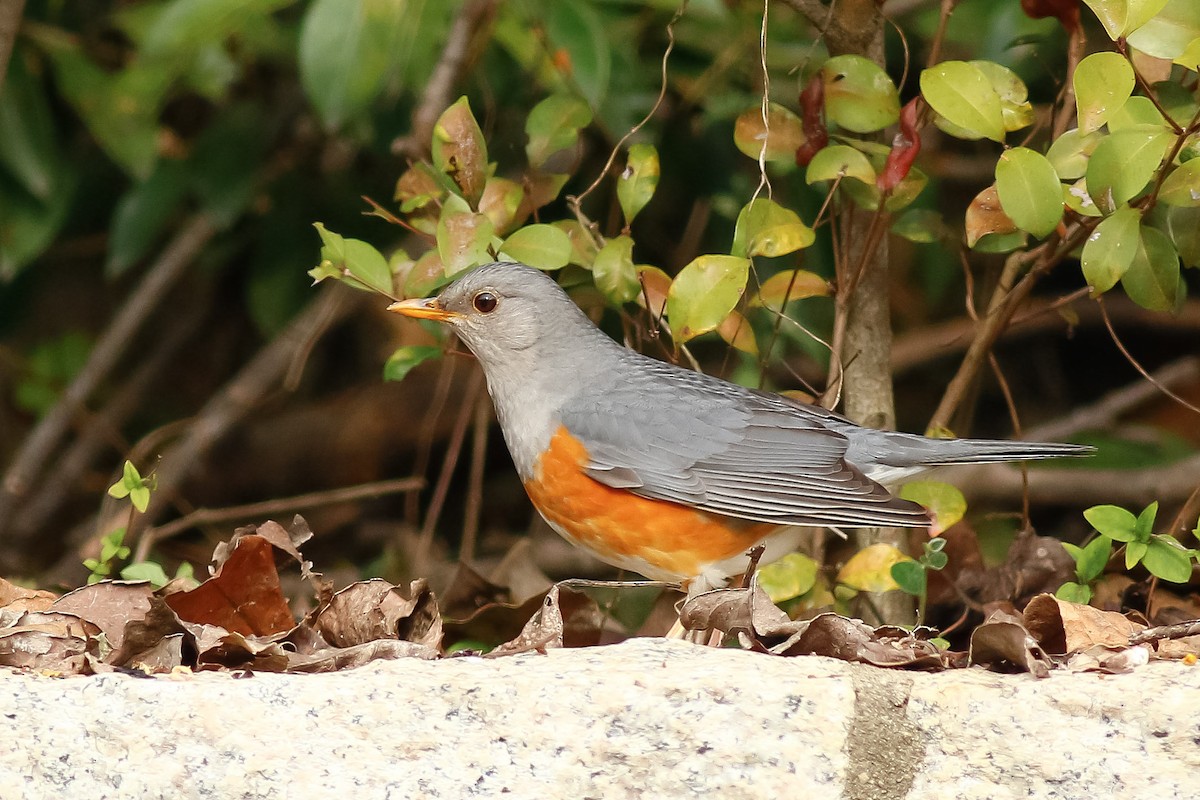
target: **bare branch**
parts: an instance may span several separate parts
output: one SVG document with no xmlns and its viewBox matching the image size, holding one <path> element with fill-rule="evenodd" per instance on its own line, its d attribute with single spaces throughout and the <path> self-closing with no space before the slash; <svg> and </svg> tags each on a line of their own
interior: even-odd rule
<svg viewBox="0 0 1200 800">
<path fill-rule="evenodd" d="M 90 396 L 116 365 L 153 309 L 159 304 L 216 232 L 214 224 L 206 215 L 200 214 L 192 218 L 176 235 L 144 276 L 92 350 L 85 365 L 56 403 L 26 438 L 9 467 L 0 486 L 0 534 L 10 524 L 16 509 L 39 476 L 55 449 Z"/>
</svg>

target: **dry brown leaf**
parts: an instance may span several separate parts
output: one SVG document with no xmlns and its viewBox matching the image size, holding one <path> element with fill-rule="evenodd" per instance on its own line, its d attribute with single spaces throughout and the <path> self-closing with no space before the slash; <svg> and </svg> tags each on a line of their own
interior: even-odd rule
<svg viewBox="0 0 1200 800">
<path fill-rule="evenodd" d="M 1144 628 L 1120 614 L 1096 609 L 1090 606 L 1064 601 L 1049 594 L 1041 594 L 1031 600 L 1024 610 L 1025 624 L 1029 631 L 1048 652 L 1056 654 L 1072 654 L 1096 645 L 1120 648 L 1128 646 L 1130 636 Z"/>
<path fill-rule="evenodd" d="M 72 614 L 50 611 L 32 611 L 24 613 L 14 621 L 13 625 L 0 630 L 0 665 L 75 674 L 89 673 L 91 661 L 99 656 L 100 630 L 97 626 Z"/>
<path fill-rule="evenodd" d="M 151 585 L 144 581 L 103 581 L 78 588 L 57 599 L 52 606 L 52 610 L 73 614 L 94 623 L 104 634 L 113 650 L 118 652 L 123 646 L 126 625 L 132 620 L 141 620 L 149 612 L 154 591 Z"/>
<path fill-rule="evenodd" d="M 1065 666 L 1072 671 L 1093 671 L 1114 674 L 1126 673 L 1149 662 L 1151 655 L 1149 647 L 1141 646 L 1114 648 L 1097 645 L 1085 649 L 1071 656 Z"/>
<path fill-rule="evenodd" d="M 539 609 L 529 620 L 516 637 L 487 653 L 484 657 L 499 657 L 531 651 L 543 652 L 548 648 L 591 646 L 598 643 L 603 625 L 603 615 L 595 601 L 587 595 L 560 584 L 554 584 L 541 600 Z"/>
<path fill-rule="evenodd" d="M 391 660 L 405 658 L 416 658 L 424 660 L 430 660 L 438 658 L 438 652 L 430 647 L 412 642 L 388 639 L 374 640 L 346 648 L 336 648 L 330 647 L 307 654 L 288 653 L 287 672 L 314 673 L 327 672 L 357 667 L 376 660 Z"/>
<path fill-rule="evenodd" d="M 1018 670 L 1028 672 L 1039 678 L 1048 677 L 1052 662 L 1044 650 L 1026 628 L 1019 617 L 1000 611 L 993 613 L 972 632 L 968 654 L 968 664 L 979 665 L 999 670 Z"/>
<path fill-rule="evenodd" d="M 407 593 L 380 578 L 352 584 L 334 594 L 327 606 L 319 611 L 312 626 L 330 644 L 339 648 L 346 648 L 381 639 L 397 639 L 418 643 L 435 650 L 440 647 L 442 636 L 442 621 L 435 596 L 423 579 L 412 581 Z"/>
<path fill-rule="evenodd" d="M 248 636 L 267 636 L 288 631 L 296 624 L 282 591 L 274 560 L 275 547 L 264 537 L 252 534 L 239 537 L 234 548 L 222 554 L 222 561 L 212 577 L 193 590 L 174 593 L 163 599 L 183 621 L 201 625 L 213 625 Z"/>
<path fill-rule="evenodd" d="M 0 578 L 0 625 L 4 624 L 4 617 L 14 618 L 27 611 L 40 611 L 48 609 L 58 597 L 52 592 L 25 588 Z"/>
</svg>

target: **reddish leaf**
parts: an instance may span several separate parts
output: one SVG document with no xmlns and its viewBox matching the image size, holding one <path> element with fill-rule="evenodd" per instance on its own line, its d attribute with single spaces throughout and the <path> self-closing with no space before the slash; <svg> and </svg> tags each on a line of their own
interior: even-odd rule
<svg viewBox="0 0 1200 800">
<path fill-rule="evenodd" d="M 1030 18 L 1037 19 L 1052 17 L 1056 18 L 1068 33 L 1074 33 L 1079 29 L 1080 23 L 1079 0 L 1021 0 L 1021 8 Z"/>
<path fill-rule="evenodd" d="M 899 117 L 899 131 L 894 138 L 883 169 L 877 176 L 876 185 L 881 192 L 891 192 L 908 174 L 921 148 L 921 142 L 918 127 L 923 102 L 920 97 L 915 97 L 902 108 Z"/>
<path fill-rule="evenodd" d="M 275 549 L 265 537 L 251 534 L 236 538 L 231 544 L 232 548 L 212 577 L 193 590 L 169 595 L 166 599 L 167 604 L 185 622 L 219 626 L 230 632 L 248 635 L 269 635 L 290 630 L 295 623 L 281 588 L 275 565 Z"/>
<path fill-rule="evenodd" d="M 824 120 L 824 78 L 818 73 L 812 77 L 799 97 L 802 114 L 802 126 L 806 140 L 797 148 L 795 158 L 798 166 L 804 167 L 808 165 L 817 152 L 828 144 L 828 135 Z"/>
</svg>

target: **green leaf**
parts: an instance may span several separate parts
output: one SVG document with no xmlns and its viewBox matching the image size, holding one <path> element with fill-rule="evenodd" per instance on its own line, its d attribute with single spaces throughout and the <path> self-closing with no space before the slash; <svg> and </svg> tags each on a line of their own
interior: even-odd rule
<svg viewBox="0 0 1200 800">
<path fill-rule="evenodd" d="M 1166 235 L 1154 228 L 1141 226 L 1137 250 L 1129 267 L 1122 277 L 1122 286 L 1129 297 L 1142 307 L 1158 311 L 1174 311 L 1187 293 L 1181 281 L 1179 257 L 1172 242 Z"/>
<path fill-rule="evenodd" d="M 162 160 L 148 179 L 137 184 L 124 193 L 114 209 L 105 272 L 109 277 L 118 277 L 147 254 L 163 234 L 168 223 L 180 208 L 186 195 L 187 183 L 184 167 L 179 161 Z"/>
<path fill-rule="evenodd" d="M 1118 542 L 1132 542 L 1136 535 L 1137 518 L 1130 512 L 1122 508 L 1111 505 L 1101 505 L 1089 508 L 1083 512 L 1085 519 L 1102 535 Z"/>
<path fill-rule="evenodd" d="M 660 172 L 659 155 L 652 144 L 635 144 L 629 150 L 626 167 L 618 179 L 617 190 L 618 200 L 628 227 L 653 196 L 659 182 Z"/>
<path fill-rule="evenodd" d="M 425 361 L 439 357 L 442 353 L 442 347 L 430 346 L 409 345 L 397 348 L 389 357 L 385 363 L 383 370 L 383 377 L 384 381 L 397 382 L 402 381 L 412 369 Z"/>
<path fill-rule="evenodd" d="M 1160 534 L 1152 536 L 1146 544 L 1147 548 L 1141 561 L 1150 573 L 1163 580 L 1180 584 L 1189 582 L 1192 574 L 1192 560 L 1191 553 L 1170 536 Z"/>
<path fill-rule="evenodd" d="M 946 61 L 922 71 L 920 78 L 921 92 L 925 99 L 938 114 L 961 131 L 962 138 L 987 138 L 999 142 L 1003 142 L 1005 131 L 1001 101 L 987 76 L 975 65 L 960 61 Z"/>
<path fill-rule="evenodd" d="M 1158 508 L 1158 502 L 1154 501 L 1147 506 L 1138 516 L 1135 523 L 1135 541 L 1149 541 L 1151 536 Z"/>
<path fill-rule="evenodd" d="M 1126 545 L 1125 562 L 1125 566 L 1127 570 L 1132 569 L 1141 562 L 1149 548 L 1148 541 L 1131 541 Z"/>
<path fill-rule="evenodd" d="M 1090 602 L 1092 595 L 1092 591 L 1088 586 L 1073 582 L 1066 582 L 1054 593 L 1056 598 L 1069 602 L 1085 605 Z"/>
<path fill-rule="evenodd" d="M 1175 59 L 1182 55 L 1196 38 L 1200 37 L 1200 0 L 1169 0 L 1156 15 L 1128 35 L 1128 43 L 1137 49 L 1156 58 Z"/>
<path fill-rule="evenodd" d="M 413 27 L 413 20 L 420 15 L 407 0 L 361 0 L 352 4 L 340 0 L 314 0 L 301 20 L 297 55 L 301 84 L 327 128 L 336 129 L 365 112 L 392 75 L 396 57 L 405 33 Z"/>
<path fill-rule="evenodd" d="M 468 100 L 465 95 L 443 112 L 434 127 L 432 147 L 433 163 L 437 169 L 451 177 L 472 209 L 477 208 L 488 177 L 487 148 L 482 132 L 472 113 Z"/>
<path fill-rule="evenodd" d="M 575 147 L 581 130 L 591 123 L 593 115 L 587 103 L 575 95 L 561 93 L 550 96 L 539 102 L 530 112 L 525 125 L 525 130 L 528 140 L 525 149 L 529 165 L 540 169 L 555 153 Z"/>
<path fill-rule="evenodd" d="M 360 240 L 346 238 L 327 230 L 323 223 L 314 223 L 323 243 L 320 253 L 322 261 L 320 265 L 309 273 L 317 282 L 329 276 L 341 279 L 351 278 L 347 282 L 356 287 L 376 291 L 390 296 L 392 292 L 391 275 L 387 260 L 372 246 Z"/>
<path fill-rule="evenodd" d="M 1078 549 L 1078 553 L 1075 557 L 1077 577 L 1084 583 L 1090 583 L 1099 577 L 1103 572 L 1112 554 L 1112 539 L 1105 536 L 1098 536 L 1084 547 Z"/>
<path fill-rule="evenodd" d="M 1085 133 L 1090 133 L 1102 127 L 1112 115 L 1126 103 L 1132 93 L 1135 83 L 1133 69 L 1123 56 L 1112 52 L 1099 52 L 1086 57 L 1077 66 L 1073 80 L 1075 90 L 1079 130 Z"/>
<path fill-rule="evenodd" d="M 1196 158 L 1182 164 L 1174 169 L 1163 182 L 1157 198 L 1162 202 L 1174 206 L 1193 207 L 1200 206 L 1200 158 Z"/>
<path fill-rule="evenodd" d="M 1034 110 L 1028 99 L 1028 91 L 1026 85 L 1016 73 L 1006 67 L 991 61 L 976 60 L 968 62 L 980 69 L 987 78 L 995 91 L 1001 103 L 1002 117 L 1005 131 L 1015 131 L 1029 126 L 1034 120 Z"/>
<path fill-rule="evenodd" d="M 800 553 L 791 553 L 761 568 L 757 576 L 758 585 L 765 591 L 774 603 L 780 603 L 805 594 L 815 585 L 819 566 L 813 559 Z"/>
<path fill-rule="evenodd" d="M 1153 102 L 1149 98 L 1141 96 L 1131 96 L 1123 105 L 1109 116 L 1107 123 L 1107 128 L 1110 133 L 1138 126 L 1161 126 L 1166 127 L 1166 121 Z"/>
<path fill-rule="evenodd" d="M 886 73 L 874 62 L 857 55 L 841 55 L 828 59 L 822 66 L 821 73 L 824 84 L 824 105 L 827 118 L 842 128 L 858 133 L 868 133 L 880 130 L 896 122 L 899 116 L 899 97 L 896 87 Z"/>
<path fill-rule="evenodd" d="M 759 291 L 751 301 L 751 305 L 764 307 L 777 312 L 782 312 L 786 304 L 796 300 L 821 296 L 829 296 L 832 292 L 832 288 L 826 279 L 815 273 L 804 270 L 784 270 L 772 276 L 760 286 Z"/>
<path fill-rule="evenodd" d="M 1137 256 L 1140 242 L 1140 213 L 1135 209 L 1127 207 L 1120 209 L 1099 224 L 1087 239 L 1082 250 L 1081 263 L 1083 274 L 1088 283 L 1098 294 L 1108 291 L 1121 280 Z"/>
<path fill-rule="evenodd" d="M 1200 36 L 1189 42 L 1181 53 L 1174 58 L 1174 63 L 1178 64 L 1194 72 L 1200 71 Z"/>
<path fill-rule="evenodd" d="M 734 142 L 740 152 L 756 160 L 762 155 L 765 161 L 794 164 L 796 151 L 807 140 L 799 117 L 787 108 L 775 103 L 769 103 L 765 126 L 760 108 L 743 111 L 735 121 Z"/>
<path fill-rule="evenodd" d="M 119 573 L 122 580 L 135 581 L 148 581 L 156 589 L 165 586 L 170 580 L 161 565 L 155 562 L 140 562 L 124 567 Z"/>
<path fill-rule="evenodd" d="M 737 258 L 759 256 L 774 257 L 784 255 L 810 246 L 815 240 L 815 234 L 800 218 L 796 213 L 767 198 L 756 198 L 742 208 L 737 219 L 731 251 L 731 255 Z"/>
<path fill-rule="evenodd" d="M 1168 207 L 1166 217 L 1167 231 L 1175 247 L 1182 262 L 1188 267 L 1200 267 L 1200 207 Z"/>
<path fill-rule="evenodd" d="M 1086 176 L 1088 190 L 1097 207 L 1107 213 L 1111 213 L 1139 194 L 1147 185 L 1161 164 L 1172 139 L 1172 135 L 1159 126 L 1138 126 L 1119 131 L 1106 137 L 1098 144 L 1089 161 Z"/>
<path fill-rule="evenodd" d="M 1127 36 L 1133 31 L 1142 26 L 1163 8 L 1167 0 L 1085 0 L 1086 4 L 1092 9 L 1112 40 Z"/>
<path fill-rule="evenodd" d="M 608 240 L 596 255 L 592 269 L 596 286 L 609 300 L 618 305 L 633 300 L 641 290 L 632 256 L 633 240 L 628 236 L 620 236 Z"/>
<path fill-rule="evenodd" d="M 613 56 L 612 46 L 614 31 L 607 29 L 604 21 L 593 5 L 572 0 L 544 0 L 539 5 L 543 8 L 544 34 L 539 40 L 542 52 L 552 52 L 555 58 L 566 62 L 565 68 L 560 68 L 568 78 L 565 82 L 580 90 L 592 108 L 602 108 L 606 103 L 611 80 Z"/>
<path fill-rule="evenodd" d="M 548 224 L 532 224 L 519 229 L 512 234 L 499 249 L 501 257 L 511 259 L 544 270 L 559 269 L 568 263 L 572 254 L 572 243 L 567 234 L 555 226 Z"/>
<path fill-rule="evenodd" d="M 942 570 L 948 563 L 948 555 L 942 551 L 929 552 L 922 558 L 922 562 L 930 569 L 937 571 Z"/>
<path fill-rule="evenodd" d="M 488 249 L 495 231 L 487 215 L 472 212 L 464 199 L 452 195 L 443 205 L 437 228 L 437 249 L 446 275 L 452 277 L 472 267 L 491 262 L 493 259 Z"/>
<path fill-rule="evenodd" d="M 866 156 L 858 150 L 846 145 L 831 145 L 823 148 L 814 155 L 807 168 L 805 181 L 810 185 L 819 181 L 834 180 L 840 177 L 854 178 L 873 187 L 876 181 L 876 172 Z"/>
<path fill-rule="evenodd" d="M 725 255 L 701 255 L 693 260 L 681 270 L 672 283 L 668 295 L 667 312 L 676 342 L 682 344 L 702 334 L 716 329 L 734 308 L 745 289 L 749 273 L 750 259 Z"/>
<path fill-rule="evenodd" d="M 149 176 L 158 157 L 159 114 L 174 74 L 163 65 L 146 65 L 135 62 L 119 72 L 106 72 L 88 59 L 74 43 L 39 41 L 51 57 L 60 91 L 82 118 L 89 132 L 109 157 L 135 178 L 144 179 Z"/>
<path fill-rule="evenodd" d="M 1073 181 L 1085 176 L 1089 158 L 1102 137 L 1099 133 L 1086 133 L 1078 129 L 1073 129 L 1065 132 L 1051 144 L 1046 156 L 1060 179 L 1067 181 Z"/>
<path fill-rule="evenodd" d="M 0 97 L 0 145 L 0 173 L 7 171 L 15 183 L 39 204 L 47 204 L 63 186 L 65 164 L 57 139 L 53 114 L 43 82 L 30 74 L 24 49 L 18 44 L 11 60 Z"/>
<path fill-rule="evenodd" d="M 996 167 L 996 186 L 1003 209 L 1018 227 L 1039 238 L 1049 235 L 1058 225 L 1063 215 L 1063 203 L 1059 178 L 1050 162 L 1040 154 L 1025 147 L 1016 147 L 1002 153 Z"/>
<path fill-rule="evenodd" d="M 967 503 L 961 491 L 952 485 L 937 481 L 923 480 L 906 483 L 900 490 L 900 497 L 919 504 L 931 512 L 933 517 L 932 534 L 940 534 L 962 519 L 967 509 Z"/>
<path fill-rule="evenodd" d="M 150 492 L 145 486 L 138 486 L 130 491 L 130 500 L 133 505 L 139 512 L 144 513 L 148 505 L 150 498 Z"/>
<path fill-rule="evenodd" d="M 522 213 L 522 204 L 525 198 L 524 188 L 515 181 L 493 176 L 487 180 L 479 205 L 479 212 L 488 217 L 497 235 L 505 235 L 513 230 L 518 220 L 518 215 L 527 216 L 527 212 Z"/>
<path fill-rule="evenodd" d="M 948 228 L 940 213 L 931 209 L 913 208 L 903 212 L 891 226 L 891 231 L 898 236 L 916 243 L 933 243 L 948 234 Z"/>
<path fill-rule="evenodd" d="M 890 569 L 890 575 L 898 588 L 908 594 L 919 597 L 925 593 L 927 585 L 926 569 L 920 564 L 911 560 L 896 562 Z"/>
</svg>

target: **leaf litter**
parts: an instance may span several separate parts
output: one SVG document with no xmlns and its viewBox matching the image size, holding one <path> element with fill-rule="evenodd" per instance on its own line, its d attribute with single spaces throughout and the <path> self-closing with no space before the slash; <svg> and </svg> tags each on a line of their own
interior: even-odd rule
<svg viewBox="0 0 1200 800">
<path fill-rule="evenodd" d="M 617 590 L 596 587 L 595 582 L 553 582 L 534 566 L 527 542 L 514 548 L 489 579 L 462 563 L 440 599 L 423 578 L 399 587 L 379 578 L 354 582 L 336 591 L 304 558 L 300 549 L 313 533 L 299 515 L 287 528 L 273 521 L 242 528 L 215 549 L 208 577 L 201 582 L 178 580 L 156 590 L 148 582 L 107 580 L 57 595 L 0 580 L 0 666 L 64 676 L 126 670 L 145 675 L 192 669 L 310 673 L 349 669 L 377 660 L 478 655 L 494 658 L 558 648 L 593 646 L 652 631 L 669 595 L 662 595 L 643 620 L 623 626 L 612 612 Z M 973 666 L 1045 677 L 1054 668 L 1124 673 L 1154 658 L 1194 658 L 1200 647 L 1200 625 L 1190 622 L 1153 628 L 1119 613 L 1061 600 L 1045 591 L 1064 571 L 1053 539 L 1019 537 L 1005 562 L 988 570 L 967 546 L 957 572 L 948 570 L 930 592 L 968 596 L 988 614 L 971 632 L 965 653 L 949 649 L 932 628 L 876 627 L 829 611 L 794 620 L 752 579 L 746 588 L 715 589 L 678 604 L 679 618 L 687 630 L 724 634 L 726 644 L 770 656 L 818 655 L 887 668 L 934 670 Z M 279 571 L 298 573 L 313 597 L 288 601 Z"/>
</svg>

